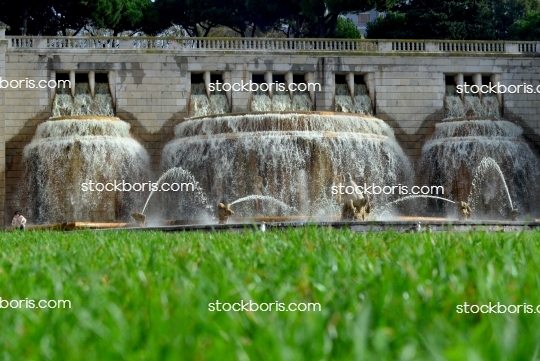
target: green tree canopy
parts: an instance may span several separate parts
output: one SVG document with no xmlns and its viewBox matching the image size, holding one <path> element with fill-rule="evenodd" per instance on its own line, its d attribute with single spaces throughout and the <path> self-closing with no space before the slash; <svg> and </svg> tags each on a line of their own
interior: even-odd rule
<svg viewBox="0 0 540 361">
<path fill-rule="evenodd" d="M 337 25 L 334 34 L 335 38 L 361 38 L 360 32 L 352 20 L 348 18 L 339 17 L 337 21 Z"/>
<path fill-rule="evenodd" d="M 509 29 L 509 38 L 515 40 L 521 40 L 536 41 L 540 40 L 540 12 L 536 11 L 527 13 L 526 18 L 516 21 Z"/>
<path fill-rule="evenodd" d="M 523 17 L 527 9 L 537 8 L 540 3 L 536 0 L 442 0 L 438 1 L 426 0 L 402 0 L 388 8 L 389 12 L 386 17 L 382 17 L 369 24 L 367 30 L 367 38 L 395 38 L 428 39 L 487 40 L 504 39 L 508 38 L 508 28 L 517 20 Z"/>
<path fill-rule="evenodd" d="M 351 25 L 340 17 L 348 13 L 359 13 L 375 8 L 387 14 L 368 25 L 368 37 L 372 38 L 495 39 L 519 38 L 528 39 L 527 31 L 535 31 L 535 13 L 540 12 L 540 0 L 317 0 L 91 0 L 0 0 L 0 20 L 11 26 L 10 34 L 44 35 L 77 34 L 85 27 L 110 29 L 114 35 L 124 31 L 143 31 L 149 34 L 157 34 L 175 25 L 180 26 L 189 36 L 206 36 L 217 26 L 227 27 L 242 36 L 254 36 L 257 30 L 280 30 L 290 37 L 331 37 L 356 36 Z M 527 12 L 534 14 L 525 18 Z"/>
<path fill-rule="evenodd" d="M 134 32 L 140 30 L 143 26 L 145 17 L 152 12 L 152 2 L 149 0 L 93 0 L 89 5 L 93 23 L 97 27 L 111 29 L 114 35 L 120 32 L 129 30 Z"/>
</svg>

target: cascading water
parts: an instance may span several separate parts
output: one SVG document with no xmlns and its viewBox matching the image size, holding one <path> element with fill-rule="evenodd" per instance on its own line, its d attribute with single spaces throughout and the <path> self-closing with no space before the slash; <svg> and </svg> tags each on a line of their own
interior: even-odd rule
<svg viewBox="0 0 540 361">
<path fill-rule="evenodd" d="M 353 113 L 369 115 L 373 115 L 372 102 L 365 84 L 355 84 L 355 93 L 354 100 L 351 96 L 347 84 L 336 84 L 336 93 L 335 98 L 336 112 Z"/>
<path fill-rule="evenodd" d="M 266 92 L 258 90 L 252 94 L 251 110 L 254 112 L 291 111 L 309 111 L 313 109 L 313 103 L 307 91 L 295 91 L 292 98 L 292 100 L 288 92 L 284 91 L 276 91 L 271 99 Z"/>
<path fill-rule="evenodd" d="M 101 116 L 106 116 L 113 117 L 114 115 L 112 98 L 109 91 L 109 85 L 106 83 L 96 83 L 95 88 L 95 96 L 93 99 L 90 92 L 90 87 L 88 83 L 77 83 L 75 87 L 76 96 L 72 97 L 71 92 L 69 88 L 58 88 L 53 103 L 52 117 L 73 116 L 82 116 L 86 115 Z"/>
<path fill-rule="evenodd" d="M 456 87 L 453 85 L 446 86 L 445 109 L 446 118 L 480 117 L 489 118 L 501 118 L 499 101 L 494 94 L 483 94 L 482 101 L 476 94 L 466 93 L 462 100 L 460 96 L 456 91 Z"/>
<path fill-rule="evenodd" d="M 391 128 L 381 120 L 366 116 L 359 116 L 334 113 L 287 113 L 248 114 L 206 117 L 187 120 L 175 127 L 176 139 L 166 145 L 163 152 L 163 169 L 179 166 L 191 172 L 216 205 L 218 201 L 227 202 L 250 195 L 269 196 L 297 209 L 304 215 L 322 215 L 339 209 L 335 197 L 331 195 L 331 186 L 336 184 L 337 175 L 350 172 L 358 184 L 365 182 L 386 185 L 408 184 L 413 174 L 410 162 L 397 143 Z M 257 207 L 255 198 L 252 202 L 240 202 L 233 210 L 240 216 L 254 216 Z M 286 209 L 270 202 L 262 204 L 262 214 L 269 216 L 291 214 Z M 374 204 L 385 203 L 396 197 L 386 195 L 379 195 L 372 198 Z M 192 210 L 186 209 L 182 217 L 189 217 Z M 321 210 L 318 206 L 324 204 L 326 208 Z"/>
<path fill-rule="evenodd" d="M 82 184 L 89 181 L 105 183 L 116 181 L 134 183 L 147 181 L 146 172 L 149 167 L 149 157 L 145 150 L 129 135 L 130 125 L 116 118 L 90 115 L 73 115 L 84 113 L 108 114 L 112 112 L 112 100 L 107 87 L 96 84 L 95 99 L 90 96 L 88 84 L 78 84 L 75 100 L 70 100 L 72 94 L 59 91 L 54 99 L 53 114 L 65 114 L 64 117 L 51 118 L 38 126 L 35 136 L 23 150 L 23 161 L 26 167 L 25 181 L 26 205 L 30 219 L 37 223 L 50 223 L 74 221 L 109 222 L 119 220 L 128 220 L 130 212 L 139 209 L 143 200 L 141 192 L 105 191 L 83 191 Z"/>
<path fill-rule="evenodd" d="M 224 114 L 229 111 L 229 104 L 226 95 L 222 92 L 214 91 L 210 93 L 210 98 L 207 96 L 204 83 L 199 83 L 197 84 L 192 84 L 190 102 L 191 114 L 194 116 L 204 116 L 209 115 Z"/>
<path fill-rule="evenodd" d="M 280 201 L 274 198 L 269 196 L 250 195 L 236 200 L 231 203 L 231 206 L 242 202 L 258 200 L 272 202 L 277 204 L 277 205 L 286 209 L 294 212 L 297 211 L 295 208 L 291 207 Z"/>
<path fill-rule="evenodd" d="M 174 167 L 164 172 L 156 182 L 159 187 L 166 181 L 170 184 L 175 183 L 179 184 L 182 191 L 179 197 L 175 197 L 174 192 L 164 195 L 165 199 L 163 203 L 166 204 L 167 216 L 172 218 L 179 217 L 183 209 L 190 209 L 195 212 L 191 214 L 196 218 L 208 218 L 212 212 L 213 208 L 209 204 L 205 193 L 198 183 L 194 176 L 188 171 L 180 167 Z M 153 190 L 148 197 L 142 209 L 141 213 L 145 213 L 147 207 L 155 192 Z"/>
<path fill-rule="evenodd" d="M 474 213 L 479 213 L 483 215 L 487 215 L 491 217 L 508 217 L 514 206 L 507 184 L 501 169 L 494 159 L 487 157 L 482 159 L 475 171 L 470 196 L 469 194 L 468 202 L 472 208 Z"/>
<path fill-rule="evenodd" d="M 474 174 L 484 158 L 490 157 L 499 166 L 508 188 L 511 198 L 520 210 L 525 213 L 538 213 L 537 201 L 539 194 L 537 180 L 540 176 L 540 161 L 526 143 L 522 136 L 522 129 L 511 122 L 500 120 L 471 118 L 465 119 L 447 120 L 437 124 L 432 138 L 423 147 L 419 166 L 423 171 L 422 184 L 442 185 L 445 189 L 444 197 L 457 201 L 468 201 L 473 186 Z M 500 176 L 494 175 L 477 181 L 473 193 L 476 198 L 476 217 L 500 217 L 501 204 L 508 203 L 505 185 Z M 432 204 L 433 207 L 445 211 L 441 204 Z"/>
</svg>

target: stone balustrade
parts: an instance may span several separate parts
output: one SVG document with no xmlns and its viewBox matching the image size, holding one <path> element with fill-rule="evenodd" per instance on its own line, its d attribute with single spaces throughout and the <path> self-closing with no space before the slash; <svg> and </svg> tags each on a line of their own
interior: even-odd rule
<svg viewBox="0 0 540 361">
<path fill-rule="evenodd" d="M 8 51 L 23 51 L 49 49 L 60 50 L 65 49 L 74 50 L 79 49 L 138 50 L 147 49 L 181 51 L 229 51 L 262 52 L 266 51 L 299 53 L 304 52 L 366 53 L 445 53 L 470 55 L 471 53 L 490 54 L 524 54 L 533 55 L 540 54 L 539 42 L 511 41 L 474 41 L 440 40 L 380 40 L 338 39 L 244 38 L 171 38 L 149 37 L 73 37 L 7 36 L 8 44 Z"/>
</svg>

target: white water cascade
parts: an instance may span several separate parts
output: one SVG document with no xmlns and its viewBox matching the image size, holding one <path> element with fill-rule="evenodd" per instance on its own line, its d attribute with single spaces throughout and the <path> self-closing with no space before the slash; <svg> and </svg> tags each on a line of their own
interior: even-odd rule
<svg viewBox="0 0 540 361">
<path fill-rule="evenodd" d="M 205 117 L 187 120 L 175 127 L 175 139 L 167 144 L 163 150 L 163 170 L 179 166 L 191 172 L 216 205 L 219 200 L 230 201 L 251 195 L 268 196 L 297 209 L 304 215 L 324 215 L 326 211 L 333 212 L 340 206 L 328 206 L 337 202 L 331 194 L 331 186 L 336 184 L 338 175 L 350 172 L 357 183 L 374 182 L 378 184 L 408 184 L 412 179 L 412 166 L 395 139 L 392 129 L 381 120 L 369 117 L 335 113 L 303 113 L 285 112 L 279 113 L 247 114 Z M 269 216 L 291 214 L 286 209 L 270 202 L 265 202 L 261 213 Z M 241 202 L 234 209 L 237 215 L 251 216 L 255 214 L 254 202 Z M 381 195 L 372 197 L 375 204 L 393 201 L 393 196 Z M 326 209 L 319 209 L 323 203 Z"/>
<path fill-rule="evenodd" d="M 222 92 L 215 91 L 210 93 L 210 97 L 207 96 L 204 83 L 199 83 L 197 84 L 192 84 L 190 102 L 191 114 L 194 116 L 204 116 L 209 115 L 224 114 L 229 111 L 229 104 L 226 95 Z"/>
<path fill-rule="evenodd" d="M 313 102 L 312 102 L 308 92 L 295 91 L 292 98 L 287 91 L 275 91 L 272 98 L 270 98 L 267 93 L 260 90 L 252 94 L 251 111 L 256 112 L 288 111 L 309 111 L 313 110 Z"/>
<path fill-rule="evenodd" d="M 476 217 L 492 217 L 500 211 L 494 212 L 494 208 L 508 207 L 509 196 L 523 213 L 538 213 L 539 207 L 537 200 L 540 195 L 538 184 L 540 177 L 540 162 L 522 136 L 522 128 L 508 121 L 472 118 L 465 120 L 446 120 L 436 125 L 432 139 L 427 142 L 422 149 L 420 164 L 422 171 L 422 184 L 442 185 L 445 189 L 444 197 L 457 201 L 468 201 L 474 183 L 476 183 L 473 193 L 476 200 L 482 199 L 483 207 L 476 206 Z M 486 176 L 476 181 L 474 174 L 485 158 L 491 158 L 500 168 L 501 175 Z"/>
<path fill-rule="evenodd" d="M 368 115 L 373 115 L 372 103 L 366 87 L 364 84 L 355 84 L 355 94 L 354 99 L 350 93 L 347 84 L 336 84 L 336 93 L 335 97 L 336 111 L 346 113 L 354 113 Z"/>
<path fill-rule="evenodd" d="M 95 98 L 91 97 L 89 88 L 87 83 L 78 84 L 75 99 L 71 99 L 71 94 L 61 91 L 57 93 L 53 103 L 53 114 L 63 116 L 47 120 L 38 126 L 34 138 L 23 150 L 23 161 L 26 167 L 25 175 L 26 212 L 34 223 L 53 223 L 77 221 L 92 222 L 111 222 L 129 219 L 130 212 L 139 209 L 143 200 L 144 192 L 140 192 L 96 189 L 90 192 L 90 185 L 84 190 L 83 183 L 128 182 L 132 184 L 138 182 L 146 182 L 148 178 L 146 173 L 149 168 L 149 157 L 143 147 L 130 136 L 130 124 L 113 117 L 98 115 L 112 114 L 112 100 L 107 87 L 97 84 Z"/>
<path fill-rule="evenodd" d="M 482 100 L 475 94 L 465 94 L 462 101 L 460 95 L 456 93 L 456 88 L 453 84 L 446 87 L 445 108 L 445 114 L 446 118 L 482 117 L 487 118 L 499 118 L 501 117 L 499 101 L 494 94 L 483 94 Z"/>
<path fill-rule="evenodd" d="M 99 116 L 107 116 L 114 117 L 113 102 L 109 90 L 109 85 L 106 83 L 96 83 L 95 88 L 95 97 L 91 96 L 89 83 L 77 83 L 75 87 L 76 96 L 72 97 L 71 92 L 69 88 L 58 88 L 53 102 L 52 117 L 73 116 L 84 116 L 88 115 Z"/>
</svg>

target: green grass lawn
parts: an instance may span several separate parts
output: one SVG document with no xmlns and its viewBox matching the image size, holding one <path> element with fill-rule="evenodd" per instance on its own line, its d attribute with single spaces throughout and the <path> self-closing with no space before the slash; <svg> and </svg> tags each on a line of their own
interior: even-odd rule
<svg viewBox="0 0 540 361">
<path fill-rule="evenodd" d="M 540 360 L 540 314 L 522 312 L 518 314 L 468 314 L 455 312 L 458 305 L 495 303 L 540 305 L 540 233 L 480 233 L 402 234 L 392 233 L 358 234 L 321 228 L 300 228 L 284 232 L 208 233 L 110 232 L 90 233 L 9 232 L 0 234 L 0 298 L 11 300 L 39 299 L 71 300 L 71 309 L 0 309 L 0 359 L 9 360 L 401 360 Z M 233 303 L 243 300 L 261 303 L 318 302 L 322 312 L 210 312 L 208 304 L 216 301 Z"/>
</svg>

